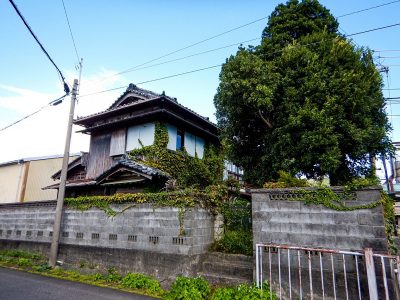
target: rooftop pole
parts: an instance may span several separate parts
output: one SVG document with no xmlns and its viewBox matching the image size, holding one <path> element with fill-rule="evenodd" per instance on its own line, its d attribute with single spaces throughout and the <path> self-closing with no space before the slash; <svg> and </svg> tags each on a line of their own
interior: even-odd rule
<svg viewBox="0 0 400 300">
<path fill-rule="evenodd" d="M 50 250 L 49 261 L 49 267 L 55 267 L 56 265 L 59 245 L 62 214 L 65 192 L 66 181 L 67 175 L 67 170 L 69 158 L 70 142 L 71 142 L 72 126 L 75 107 L 76 98 L 78 89 L 78 80 L 75 78 L 72 91 L 71 101 L 67 131 L 63 161 L 59 188 L 54 223 L 52 241 Z"/>
</svg>

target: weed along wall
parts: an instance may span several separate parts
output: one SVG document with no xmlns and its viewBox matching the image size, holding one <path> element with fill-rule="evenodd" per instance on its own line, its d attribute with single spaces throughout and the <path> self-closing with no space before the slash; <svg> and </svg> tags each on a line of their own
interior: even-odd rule
<svg viewBox="0 0 400 300">
<path fill-rule="evenodd" d="M 64 210 L 61 235 L 59 259 L 68 264 L 90 264 L 103 270 L 111 267 L 115 267 L 123 271 L 132 271 L 151 274 L 163 279 L 180 274 L 191 275 L 195 273 L 196 263 L 200 254 L 205 253 L 214 239 L 214 216 L 205 209 L 198 207 L 183 208 L 173 207 L 155 207 L 150 204 L 112 204 L 111 209 L 116 212 L 122 212 L 110 217 L 104 211 L 97 208 L 92 208 L 82 211 L 68 207 Z M 0 248 L 26 248 L 32 250 L 40 250 L 46 253 L 50 246 L 56 201 L 0 205 Z"/>
</svg>

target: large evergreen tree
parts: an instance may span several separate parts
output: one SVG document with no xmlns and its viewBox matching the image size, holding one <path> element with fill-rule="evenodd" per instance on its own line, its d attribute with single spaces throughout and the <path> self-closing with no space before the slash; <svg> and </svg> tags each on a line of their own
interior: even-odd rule
<svg viewBox="0 0 400 300">
<path fill-rule="evenodd" d="M 371 50 L 356 47 L 347 39 L 338 32 L 338 23 L 328 10 L 315 0 L 290 0 L 284 5 L 279 5 L 271 15 L 267 25 L 263 32 L 261 45 L 256 47 L 240 48 L 237 53 L 229 58 L 223 66 L 220 75 L 220 84 L 214 100 L 217 111 L 217 119 L 222 131 L 222 136 L 227 145 L 229 158 L 234 162 L 244 168 L 247 181 L 259 185 L 268 180 L 276 179 L 279 169 L 295 174 L 305 174 L 309 179 L 329 175 L 333 184 L 343 183 L 358 175 L 370 173 L 370 159 L 378 154 L 386 153 L 391 146 L 386 134 L 390 129 L 384 109 L 384 100 L 381 90 L 382 84 L 380 75 L 373 62 Z"/>
</svg>

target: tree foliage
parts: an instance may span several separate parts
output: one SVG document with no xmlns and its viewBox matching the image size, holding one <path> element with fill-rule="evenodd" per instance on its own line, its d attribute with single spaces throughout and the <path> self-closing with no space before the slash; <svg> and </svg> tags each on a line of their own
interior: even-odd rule
<svg viewBox="0 0 400 300">
<path fill-rule="evenodd" d="M 382 85 L 381 76 L 374 65 L 371 50 L 356 47 L 347 39 L 338 33 L 338 23 L 328 10 L 315 0 L 291 0 L 284 4 L 278 5 L 270 17 L 267 25 L 262 34 L 262 42 L 258 47 L 239 48 L 237 54 L 229 58 L 223 66 L 220 75 L 220 84 L 214 100 L 217 111 L 217 119 L 222 131 L 222 137 L 226 141 L 229 158 L 235 163 L 243 167 L 247 181 L 259 185 L 268 180 L 273 180 L 279 177 L 278 172 L 282 170 L 294 174 L 303 174 L 310 178 L 317 178 L 329 174 L 333 184 L 348 182 L 352 177 L 364 174 L 369 175 L 371 169 L 370 158 L 378 154 L 386 153 L 390 147 L 390 141 L 387 137 L 387 133 L 390 129 L 384 108 L 384 100 L 381 89 Z"/>
</svg>

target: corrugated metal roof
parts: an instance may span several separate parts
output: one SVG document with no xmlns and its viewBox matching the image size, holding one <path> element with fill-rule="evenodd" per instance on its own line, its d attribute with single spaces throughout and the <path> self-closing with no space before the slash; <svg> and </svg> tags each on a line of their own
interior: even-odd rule
<svg viewBox="0 0 400 300">
<path fill-rule="evenodd" d="M 60 154 L 55 154 L 57 155 L 53 155 L 34 157 L 28 157 L 10 161 L 6 162 L 0 163 L 0 167 L 10 165 L 17 164 L 21 164 L 25 162 L 33 161 L 50 159 L 61 158 L 64 156 Z M 82 154 L 80 153 L 74 153 L 70 154 L 70 157 L 79 156 Z"/>
</svg>

